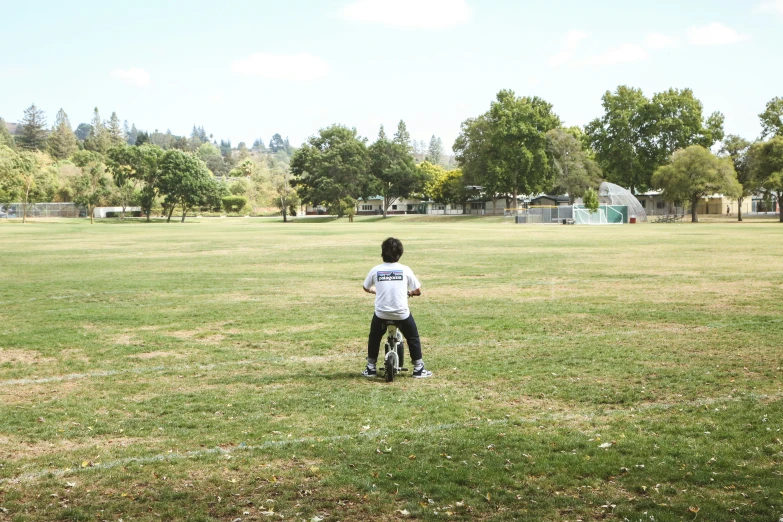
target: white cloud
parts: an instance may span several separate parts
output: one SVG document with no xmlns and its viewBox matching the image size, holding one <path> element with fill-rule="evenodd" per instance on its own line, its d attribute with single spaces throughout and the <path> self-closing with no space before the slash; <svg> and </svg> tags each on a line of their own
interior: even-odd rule
<svg viewBox="0 0 783 522">
<path fill-rule="evenodd" d="M 274 79 L 311 80 L 321 78 L 327 75 L 331 67 L 322 59 L 307 53 L 301 53 L 294 55 L 276 55 L 265 53 L 256 53 L 245 58 L 235 60 L 232 65 L 232 70 L 235 74 Z"/>
<path fill-rule="evenodd" d="M 783 0 L 765 0 L 758 5 L 758 9 L 762 12 L 774 12 L 779 14 L 783 16 Z"/>
<path fill-rule="evenodd" d="M 116 69 L 112 71 L 112 77 L 120 79 L 129 84 L 141 87 L 146 87 L 150 82 L 150 77 L 149 73 L 142 69 L 133 67 L 126 69 Z"/>
<path fill-rule="evenodd" d="M 584 40 L 590 36 L 590 34 L 582 31 L 573 30 L 567 33 L 564 39 L 563 50 L 550 58 L 549 65 L 553 67 L 561 65 L 569 61 L 578 47 L 580 42 Z"/>
<path fill-rule="evenodd" d="M 469 21 L 472 15 L 472 10 L 466 0 L 356 0 L 344 6 L 339 12 L 340 16 L 345 19 L 357 22 L 374 23 L 403 28 L 417 28 L 440 29 L 460 25 Z"/>
<path fill-rule="evenodd" d="M 649 57 L 647 53 L 641 46 L 634 44 L 625 44 L 621 46 L 610 50 L 603 54 L 594 56 L 585 62 L 586 65 L 611 65 L 623 63 L 629 63 L 643 60 Z"/>
<path fill-rule="evenodd" d="M 750 39 L 750 35 L 741 34 L 732 28 L 719 23 L 714 23 L 704 26 L 695 26 L 688 29 L 687 33 L 689 42 L 693 45 L 700 46 L 713 46 L 731 44 Z"/>
<path fill-rule="evenodd" d="M 645 43 L 646 47 L 650 49 L 661 49 L 678 47 L 680 42 L 679 38 L 659 33 L 648 33 Z"/>
</svg>

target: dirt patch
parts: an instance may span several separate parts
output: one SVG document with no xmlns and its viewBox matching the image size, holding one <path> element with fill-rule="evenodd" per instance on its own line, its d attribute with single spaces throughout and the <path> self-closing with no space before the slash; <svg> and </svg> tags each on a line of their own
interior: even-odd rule
<svg viewBox="0 0 783 522">
<path fill-rule="evenodd" d="M 6 349 L 0 348 L 0 364 L 10 363 L 15 364 L 38 364 L 52 362 L 56 359 L 42 357 L 38 352 L 30 350 L 24 350 Z"/>
</svg>

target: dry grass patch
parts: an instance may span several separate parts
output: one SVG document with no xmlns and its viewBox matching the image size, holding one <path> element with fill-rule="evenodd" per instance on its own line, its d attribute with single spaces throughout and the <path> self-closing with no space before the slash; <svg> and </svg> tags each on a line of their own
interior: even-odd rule
<svg viewBox="0 0 783 522">
<path fill-rule="evenodd" d="M 141 340 L 140 340 L 132 334 L 125 333 L 114 337 L 112 340 L 112 344 L 123 346 L 135 346 L 143 344 Z"/>
<path fill-rule="evenodd" d="M 20 384 L 9 387 L 4 387 L 0 388 L 0 403 L 8 405 L 36 405 L 46 402 L 64 398 L 81 391 L 83 387 L 84 381 L 74 380 L 67 380 L 62 382 L 50 383 L 42 383 Z"/>
<path fill-rule="evenodd" d="M 13 364 L 40 364 L 53 362 L 57 359 L 42 357 L 38 352 L 31 350 L 8 349 L 0 348 L 0 364 L 10 363 Z"/>
<path fill-rule="evenodd" d="M 135 354 L 127 356 L 128 358 L 132 358 L 144 360 L 167 357 L 171 357 L 179 359 L 185 358 L 189 354 L 185 354 L 167 351 L 155 351 L 149 352 Z"/>
<path fill-rule="evenodd" d="M 66 360 L 77 361 L 85 363 L 89 363 L 91 362 L 90 358 L 86 355 L 85 351 L 80 349 L 75 348 L 71 348 L 60 351 L 60 361 Z"/>
<path fill-rule="evenodd" d="M 122 437 L 97 437 L 87 440 L 76 441 L 65 438 L 60 438 L 48 441 L 26 442 L 17 437 L 0 437 L 0 455 L 9 461 L 13 462 L 30 459 L 60 455 L 65 455 L 87 449 L 96 451 L 123 448 L 141 444 L 147 447 L 154 443 L 162 442 L 158 439 Z"/>
</svg>

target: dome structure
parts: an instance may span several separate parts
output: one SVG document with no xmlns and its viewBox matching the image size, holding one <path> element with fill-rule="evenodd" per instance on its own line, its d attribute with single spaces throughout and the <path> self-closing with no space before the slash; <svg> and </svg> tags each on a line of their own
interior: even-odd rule
<svg viewBox="0 0 783 522">
<path fill-rule="evenodd" d="M 628 217 L 635 217 L 637 222 L 647 222 L 647 216 L 644 208 L 635 196 L 629 191 L 615 184 L 607 182 L 602 182 L 599 187 L 599 200 L 601 204 L 625 206 L 628 208 Z"/>
</svg>

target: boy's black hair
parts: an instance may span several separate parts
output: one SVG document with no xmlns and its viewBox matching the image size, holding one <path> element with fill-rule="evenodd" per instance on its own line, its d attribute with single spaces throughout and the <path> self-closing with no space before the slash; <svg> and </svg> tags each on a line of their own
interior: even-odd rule
<svg viewBox="0 0 783 522">
<path fill-rule="evenodd" d="M 403 246 L 400 240 L 389 236 L 382 244 L 382 257 L 384 262 L 391 263 L 397 263 L 403 254 Z"/>
</svg>

